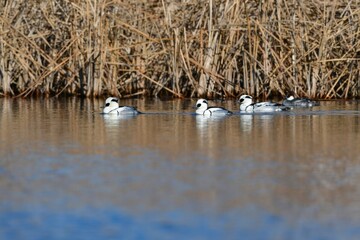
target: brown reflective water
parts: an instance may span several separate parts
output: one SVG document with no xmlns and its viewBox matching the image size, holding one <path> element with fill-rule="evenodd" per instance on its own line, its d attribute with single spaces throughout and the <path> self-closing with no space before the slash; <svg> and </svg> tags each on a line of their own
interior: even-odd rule
<svg viewBox="0 0 360 240">
<path fill-rule="evenodd" d="M 0 99 L 0 191 L 0 239 L 75 239 L 109 239 L 236 239 L 240 236 L 247 239 L 360 239 L 360 159 L 359 155 L 360 131 L 360 104 L 355 101 L 322 102 L 321 106 L 310 109 L 295 109 L 289 113 L 256 115 L 238 113 L 238 105 L 235 101 L 213 102 L 235 112 L 233 116 L 221 118 L 208 118 L 193 115 L 195 100 L 121 100 L 121 104 L 135 106 L 146 114 L 125 118 L 105 116 L 99 113 L 104 100 L 61 99 Z"/>
</svg>

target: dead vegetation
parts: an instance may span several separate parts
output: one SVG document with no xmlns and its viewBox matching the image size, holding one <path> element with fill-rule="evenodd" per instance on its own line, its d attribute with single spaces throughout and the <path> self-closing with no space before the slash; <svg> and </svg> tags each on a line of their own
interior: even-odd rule
<svg viewBox="0 0 360 240">
<path fill-rule="evenodd" d="M 196 97 L 235 97 L 245 92 L 254 96 L 285 95 L 292 92 L 296 95 L 327 99 L 357 97 L 360 93 L 360 40 L 360 1 L 304 0 L 296 1 L 272 0 L 268 1 L 212 0 L 80 0 L 55 0 L 51 1 L 29 0 L 4 0 L 0 4 L 0 94 L 4 96 L 61 95 L 79 95 L 89 97 L 108 95 L 124 97 L 147 96 Z"/>
</svg>

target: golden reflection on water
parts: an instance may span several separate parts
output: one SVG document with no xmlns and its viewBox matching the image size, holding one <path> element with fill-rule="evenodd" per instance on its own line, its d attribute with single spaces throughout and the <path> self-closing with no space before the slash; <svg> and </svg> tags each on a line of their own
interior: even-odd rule
<svg viewBox="0 0 360 240">
<path fill-rule="evenodd" d="M 305 206 L 317 205 L 318 218 L 326 218 L 328 214 L 338 214 L 330 209 L 345 205 L 346 213 L 359 212 L 360 181 L 359 166 L 360 123 L 358 104 L 327 102 L 311 110 L 294 110 L 290 113 L 269 115 L 242 115 L 237 112 L 238 105 L 232 101 L 220 103 L 236 113 L 232 116 L 213 118 L 192 115 L 195 100 L 175 100 L 171 101 L 149 100 L 122 100 L 120 104 L 137 106 L 140 111 L 150 113 L 128 117 L 108 116 L 100 115 L 103 99 L 86 99 L 80 100 L 75 98 L 55 99 L 0 99 L 1 106 L 0 125 L 0 147 L 1 169 L 10 173 L 11 178 L 3 175 L 0 179 L 1 191 L 14 192 L 24 189 L 55 187 L 64 195 L 77 193 L 82 201 L 96 205 L 109 202 L 116 205 L 124 205 L 131 208 L 160 208 L 164 206 L 183 206 L 188 204 L 196 206 L 210 206 L 219 211 L 228 211 L 254 204 L 277 214 L 294 215 L 295 221 L 308 214 Z M 43 163 L 36 162 L 40 155 L 49 160 L 49 167 L 53 172 L 65 171 L 63 181 L 69 185 L 62 186 L 57 179 L 29 182 L 33 174 L 38 175 Z M 84 176 L 98 172 L 99 183 L 92 182 Z M 71 182 L 67 179 L 74 175 L 85 177 Z M 100 162 L 85 160 L 97 155 Z M 23 201 L 20 196 L 17 201 Z"/>
</svg>

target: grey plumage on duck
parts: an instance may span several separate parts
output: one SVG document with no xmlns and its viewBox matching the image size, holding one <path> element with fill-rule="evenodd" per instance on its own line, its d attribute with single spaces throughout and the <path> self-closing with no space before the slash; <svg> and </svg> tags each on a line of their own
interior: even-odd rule
<svg viewBox="0 0 360 240">
<path fill-rule="evenodd" d="M 283 105 L 291 107 L 309 107 L 318 106 L 319 104 L 319 102 L 312 100 L 308 98 L 295 98 L 294 96 L 290 96 L 283 100 Z"/>
</svg>

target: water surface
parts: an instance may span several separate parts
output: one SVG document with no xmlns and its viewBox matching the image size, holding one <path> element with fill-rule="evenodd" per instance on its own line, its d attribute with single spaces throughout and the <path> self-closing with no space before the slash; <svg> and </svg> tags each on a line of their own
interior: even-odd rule
<svg viewBox="0 0 360 240">
<path fill-rule="evenodd" d="M 360 159 L 359 155 L 360 133 L 360 104 L 356 101 L 338 101 L 322 102 L 321 106 L 310 109 L 295 109 L 289 113 L 271 114 L 239 114 L 236 101 L 212 102 L 235 112 L 233 116 L 221 118 L 209 118 L 193 115 L 195 100 L 121 100 L 121 104 L 133 105 L 147 114 L 131 117 L 112 117 L 99 114 L 104 99 L 95 100 L 70 98 L 54 99 L 0 99 L 0 227 L 0 239 L 360 239 Z"/>
</svg>

